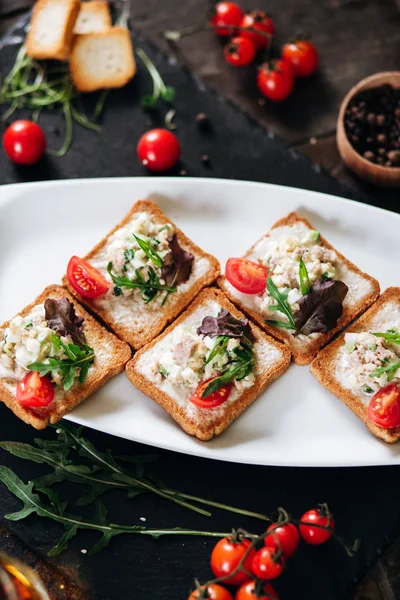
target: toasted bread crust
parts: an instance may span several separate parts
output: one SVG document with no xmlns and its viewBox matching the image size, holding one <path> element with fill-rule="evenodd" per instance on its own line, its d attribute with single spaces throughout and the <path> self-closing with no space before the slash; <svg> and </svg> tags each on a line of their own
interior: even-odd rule
<svg viewBox="0 0 400 600">
<path fill-rule="evenodd" d="M 201 291 L 197 297 L 182 315 L 159 336 L 146 346 L 137 352 L 133 359 L 126 364 L 126 372 L 129 379 L 138 389 L 147 395 L 163 408 L 182 428 L 187 433 L 203 441 L 207 441 L 220 434 L 266 389 L 271 382 L 279 377 L 286 371 L 290 364 L 290 352 L 287 347 L 271 338 L 250 322 L 252 332 L 256 340 L 265 340 L 279 349 L 282 354 L 281 359 L 271 368 L 260 374 L 256 374 L 256 380 L 253 386 L 244 390 L 235 402 L 227 406 L 225 414 L 211 422 L 206 424 L 197 422 L 194 418 L 189 418 L 185 411 L 169 396 L 136 370 L 136 365 L 140 357 L 178 326 L 192 313 L 207 300 L 214 300 L 238 319 L 243 318 L 243 314 L 234 307 L 222 292 L 213 287 Z"/>
<path fill-rule="evenodd" d="M 126 363 L 131 357 L 130 347 L 104 328 L 78 304 L 75 298 L 71 297 L 64 287 L 56 285 L 50 285 L 29 305 L 17 314 L 23 316 L 30 312 L 36 305 L 41 304 L 49 297 L 54 298 L 66 297 L 73 303 L 77 315 L 84 318 L 84 330 L 87 342 L 95 350 L 103 347 L 105 341 L 112 345 L 112 354 L 106 368 L 102 367 L 96 368 L 96 361 L 90 370 L 85 383 L 81 385 L 76 383 L 68 392 L 64 392 L 62 399 L 58 400 L 50 412 L 42 411 L 34 413 L 22 406 L 4 384 L 5 380 L 0 378 L 0 398 L 20 419 L 38 429 L 42 429 L 57 422 L 74 408 L 105 384 L 107 380 L 123 371 Z M 6 321 L 0 328 L 5 329 L 11 321 Z M 7 381 L 12 384 L 12 379 Z"/>
<path fill-rule="evenodd" d="M 45 10 L 48 4 L 56 0 L 38 0 L 34 6 L 30 26 L 25 43 L 26 52 L 27 56 L 37 59 L 43 59 L 66 60 L 70 54 L 73 38 L 73 30 L 80 8 L 80 4 L 79 0 L 70 0 L 69 10 L 63 32 L 57 44 L 50 48 L 43 48 L 35 42 L 36 28 L 40 26 L 38 23 L 41 12 Z"/>
<path fill-rule="evenodd" d="M 90 21 L 90 17 L 94 15 L 98 16 L 102 20 L 101 29 L 97 29 L 97 31 L 105 31 L 113 26 L 111 17 L 110 6 L 108 2 L 104 0 L 88 0 L 80 3 L 80 9 L 74 28 L 74 34 L 83 34 L 92 33 L 95 31 L 87 31 L 87 24 L 82 20 L 85 19 Z"/>
<path fill-rule="evenodd" d="M 345 388 L 335 379 L 332 367 L 335 358 L 338 352 L 344 343 L 344 338 L 345 332 L 336 339 L 336 340 L 320 351 L 310 366 L 310 371 L 318 380 L 322 385 L 346 404 L 366 425 L 371 432 L 378 437 L 388 443 L 396 443 L 400 438 L 400 427 L 388 429 L 383 428 L 368 419 L 368 411 L 358 397 L 349 390 Z M 394 300 L 400 304 L 400 288 L 392 287 L 386 290 L 372 307 L 360 317 L 357 321 L 347 332 L 357 332 L 368 331 L 372 316 L 373 318 L 388 301 Z"/>
<path fill-rule="evenodd" d="M 302 351 L 292 344 L 293 336 L 285 330 L 274 327 L 265 322 L 264 318 L 257 312 L 242 305 L 240 301 L 229 290 L 226 285 L 227 280 L 225 276 L 219 276 L 217 283 L 230 299 L 265 331 L 272 336 L 288 345 L 290 349 L 295 363 L 302 365 L 308 364 L 313 360 L 319 349 L 326 345 L 330 339 L 355 319 L 359 315 L 365 311 L 376 301 L 379 296 L 380 290 L 379 282 L 368 274 L 364 273 L 355 265 L 339 252 L 320 234 L 320 241 L 321 245 L 335 252 L 340 262 L 346 265 L 347 268 L 362 276 L 365 279 L 371 282 L 373 289 L 372 293 L 356 306 L 344 306 L 342 315 L 339 319 L 336 327 L 325 334 L 322 334 L 316 339 L 314 344 L 310 345 Z M 289 226 L 301 222 L 311 229 L 314 229 L 309 221 L 295 212 L 291 212 L 286 216 L 276 222 L 271 229 L 273 229 L 284 226 Z M 254 249 L 265 236 L 262 236 L 244 255 L 245 258 L 252 253 Z"/>
<path fill-rule="evenodd" d="M 123 220 L 112 229 L 83 259 L 90 261 L 106 245 L 110 236 L 129 222 L 134 214 L 140 212 L 146 212 L 152 215 L 161 223 L 171 223 L 177 235 L 179 243 L 195 255 L 207 258 L 212 266 L 202 279 L 196 280 L 188 292 L 182 295 L 177 303 L 171 308 L 168 303 L 159 309 L 160 318 L 157 324 L 140 333 L 136 333 L 129 327 L 129 323 L 122 323 L 113 321 L 106 310 L 97 306 L 89 300 L 78 296 L 70 285 L 66 276 L 63 279 L 63 283 L 77 299 L 105 323 L 119 338 L 129 343 L 134 349 L 138 349 L 148 343 L 154 338 L 170 323 L 180 314 L 205 286 L 209 285 L 216 280 L 220 272 L 220 266 L 218 260 L 195 245 L 164 213 L 156 204 L 148 200 L 139 200 L 133 206 Z M 179 287 L 175 294 L 179 294 Z"/>
</svg>

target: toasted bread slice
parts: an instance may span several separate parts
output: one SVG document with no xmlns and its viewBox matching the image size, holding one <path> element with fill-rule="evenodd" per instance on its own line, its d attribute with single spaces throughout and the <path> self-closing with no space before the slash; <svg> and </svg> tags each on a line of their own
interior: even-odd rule
<svg viewBox="0 0 400 600">
<path fill-rule="evenodd" d="M 107 269 L 107 252 L 110 240 L 115 232 L 127 225 L 140 213 L 145 213 L 155 220 L 159 224 L 171 224 L 177 234 L 178 241 L 183 250 L 191 252 L 194 256 L 193 268 L 188 280 L 177 287 L 177 291 L 169 295 L 163 307 L 159 301 L 153 301 L 147 304 L 140 298 L 114 296 L 112 288 L 105 296 L 95 300 L 86 299 L 77 296 L 79 301 L 87 307 L 109 327 L 121 339 L 129 343 L 134 349 L 138 349 L 150 341 L 155 337 L 185 309 L 202 288 L 214 282 L 220 273 L 220 266 L 218 260 L 211 255 L 206 253 L 197 246 L 170 220 L 156 204 L 147 200 L 142 200 L 135 203 L 132 208 L 120 223 L 83 258 L 88 261 L 100 271 L 109 280 Z M 65 276 L 62 282 L 70 289 L 71 293 L 76 294 Z"/>
<path fill-rule="evenodd" d="M 378 281 L 359 269 L 342 255 L 320 235 L 319 240 L 321 245 L 335 252 L 338 258 L 335 264 L 337 271 L 337 278 L 345 283 L 349 289 L 343 304 L 343 312 L 337 323 L 337 326 L 327 333 L 313 333 L 307 336 L 302 334 L 295 336 L 286 330 L 268 324 L 258 310 L 254 302 L 254 296 L 243 294 L 236 290 L 227 280 L 225 276 L 221 276 L 218 280 L 218 284 L 233 302 L 262 328 L 271 335 L 287 344 L 291 351 L 295 362 L 302 365 L 310 363 L 318 351 L 322 347 L 336 334 L 362 313 L 378 298 L 380 290 Z M 258 256 L 266 252 L 265 246 L 272 235 L 285 237 L 297 230 L 301 235 L 307 233 L 307 230 L 315 230 L 307 220 L 296 213 L 292 212 L 274 224 L 270 231 L 251 247 L 244 255 L 246 259 L 257 261 Z"/>
<path fill-rule="evenodd" d="M 27 316 L 35 307 L 44 303 L 46 299 L 51 298 L 57 299 L 65 297 L 73 303 L 76 314 L 84 319 L 83 328 L 87 344 L 93 348 L 96 357 L 94 364 L 90 367 L 85 383 L 79 384 L 76 379 L 70 391 L 64 391 L 61 385 L 56 386 L 54 400 L 48 407 L 36 409 L 26 408 L 17 401 L 16 396 L 17 380 L 9 378 L 0 378 L 0 398 L 20 419 L 38 429 L 42 429 L 49 425 L 57 422 L 65 415 L 105 384 L 113 376 L 123 371 L 125 365 L 131 356 L 130 347 L 105 329 L 72 298 L 65 288 L 57 285 L 52 285 L 47 287 L 35 301 L 18 313 L 21 317 Z M 0 326 L 1 330 L 7 329 L 9 321 Z"/>
<path fill-rule="evenodd" d="M 345 333 L 376 332 L 384 332 L 393 327 L 400 329 L 400 288 L 391 287 L 387 289 L 373 306 L 357 320 L 355 324 L 333 342 L 319 352 L 310 367 L 311 372 L 320 382 L 326 388 L 346 404 L 367 426 L 372 433 L 386 442 L 395 443 L 400 439 L 400 427 L 388 429 L 379 426 L 368 418 L 368 407 L 371 397 L 363 393 L 358 394 L 344 383 L 349 379 L 344 372 L 340 359 L 345 342 L 344 337 Z"/>
<path fill-rule="evenodd" d="M 106 31 L 112 27 L 112 22 L 109 4 L 107 1 L 99 0 L 89 0 L 91 1 L 81 2 L 78 16 L 75 23 L 74 30 L 74 34 L 86 34 Z"/>
<path fill-rule="evenodd" d="M 290 352 L 286 347 L 268 336 L 252 323 L 250 325 L 254 337 L 255 371 L 256 380 L 252 386 L 240 391 L 234 388 L 226 402 L 216 408 L 210 409 L 199 408 L 188 401 L 193 392 L 185 386 L 172 384 L 165 379 L 160 383 L 154 383 L 154 377 L 151 373 L 151 366 L 171 341 L 175 328 L 181 324 L 200 326 L 203 318 L 210 314 L 217 315 L 220 308 L 224 308 L 238 319 L 245 317 L 227 299 L 222 292 L 214 288 L 209 288 L 202 291 L 184 313 L 157 338 L 138 352 L 126 367 L 127 376 L 136 387 L 150 397 L 172 416 L 185 432 L 201 440 L 206 441 L 223 432 L 267 387 L 275 379 L 282 375 L 290 365 Z"/>
<path fill-rule="evenodd" d="M 130 33 L 128 29 L 121 27 L 114 27 L 105 31 L 75 36 L 70 58 L 70 69 L 73 81 L 77 89 L 84 93 L 103 89 L 124 87 L 136 74 L 136 66 Z"/>
<path fill-rule="evenodd" d="M 79 0 L 38 0 L 34 7 L 29 30 L 26 39 L 26 52 L 28 56 L 37 59 L 45 59 L 66 60 L 70 54 L 73 36 L 74 25 L 79 12 L 80 6 Z"/>
</svg>

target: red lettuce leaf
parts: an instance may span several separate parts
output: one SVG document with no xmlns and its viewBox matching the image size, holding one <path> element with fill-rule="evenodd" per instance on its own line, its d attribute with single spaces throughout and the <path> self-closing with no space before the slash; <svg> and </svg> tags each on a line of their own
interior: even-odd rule
<svg viewBox="0 0 400 600">
<path fill-rule="evenodd" d="M 298 300 L 299 308 L 293 315 L 296 327 L 296 332 L 308 335 L 314 332 L 326 333 L 335 327 L 339 318 L 342 314 L 343 310 L 343 303 L 348 291 L 347 285 L 340 281 L 332 280 L 329 281 L 317 280 L 311 287 L 308 293 Z"/>
<path fill-rule="evenodd" d="M 161 276 L 165 281 L 168 286 L 175 286 L 185 282 L 189 279 L 192 269 L 194 257 L 190 252 L 183 250 L 179 244 L 176 233 L 168 240 L 170 252 L 166 256 L 163 262 Z"/>
<path fill-rule="evenodd" d="M 197 330 L 197 334 L 211 337 L 226 336 L 233 338 L 238 338 L 245 337 L 249 340 L 253 339 L 251 330 L 248 319 L 237 319 L 225 309 L 221 309 L 217 317 L 206 316 Z"/>
<path fill-rule="evenodd" d="M 85 336 L 82 330 L 84 319 L 76 315 L 73 304 L 65 297 L 58 299 L 49 298 L 44 302 L 45 314 L 45 319 L 49 328 L 50 328 L 61 336 L 65 336 L 70 335 L 74 343 L 80 346 L 86 343 Z"/>
</svg>

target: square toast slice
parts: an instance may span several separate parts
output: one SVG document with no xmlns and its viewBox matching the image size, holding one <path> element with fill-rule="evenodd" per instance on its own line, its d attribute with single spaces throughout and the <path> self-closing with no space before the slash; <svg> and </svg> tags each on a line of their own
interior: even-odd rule
<svg viewBox="0 0 400 600">
<path fill-rule="evenodd" d="M 400 438 L 400 426 L 388 429 L 380 426 L 368 418 L 368 407 L 374 393 L 367 394 L 362 390 L 352 387 L 348 372 L 343 364 L 343 358 L 345 342 L 345 335 L 349 333 L 376 332 L 385 332 L 389 329 L 395 328 L 400 330 L 400 288 L 392 287 L 386 290 L 372 307 L 366 312 L 343 334 L 317 354 L 310 367 L 311 372 L 325 388 L 345 403 L 366 425 L 373 434 L 388 443 L 396 443 Z"/>
<path fill-rule="evenodd" d="M 129 343 L 134 349 L 138 349 L 149 342 L 155 337 L 182 312 L 204 287 L 209 285 L 216 280 L 220 272 L 220 266 L 218 260 L 195 245 L 164 213 L 156 204 L 148 200 L 137 201 L 119 224 L 114 227 L 84 258 L 104 275 L 108 281 L 112 281 L 107 271 L 107 266 L 109 259 L 107 252 L 116 232 L 127 226 L 141 214 L 148 215 L 151 221 L 164 226 L 170 224 L 177 235 L 177 239 L 182 249 L 191 253 L 194 257 L 192 271 L 187 281 L 177 286 L 177 291 L 169 295 L 164 305 L 157 298 L 146 305 L 140 296 L 115 296 L 112 285 L 104 297 L 93 300 L 79 297 L 70 285 L 66 276 L 62 281 L 78 299 L 83 304 L 98 317 L 121 339 Z"/>
<path fill-rule="evenodd" d="M 265 318 L 258 309 L 254 301 L 254 296 L 244 294 L 235 289 L 223 275 L 218 280 L 218 284 L 233 302 L 265 331 L 269 334 L 288 345 L 296 363 L 302 365 L 309 364 L 320 349 L 336 334 L 367 309 L 378 298 L 380 290 L 378 281 L 369 275 L 363 272 L 340 253 L 320 235 L 318 241 L 321 246 L 335 252 L 337 257 L 335 263 L 337 274 L 335 278 L 344 282 L 348 287 L 348 292 L 343 303 L 343 312 L 337 323 L 336 327 L 326 333 L 313 333 L 309 335 L 300 334 L 295 336 L 287 330 L 273 326 L 265 322 Z M 257 262 L 258 258 L 266 254 L 269 250 L 269 243 L 275 243 L 291 235 L 305 235 L 314 229 L 310 222 L 296 213 L 292 212 L 275 223 L 269 231 L 244 254 L 244 258 Z M 269 315 L 268 319 L 277 318 Z"/>
<path fill-rule="evenodd" d="M 35 409 L 22 406 L 16 399 L 17 380 L 5 377 L 0 377 L 0 398 L 20 419 L 38 429 L 42 429 L 51 424 L 57 423 L 61 418 L 70 412 L 78 405 L 104 385 L 110 378 L 122 372 L 132 353 L 129 345 L 121 341 L 103 327 L 77 303 L 75 299 L 62 286 L 52 285 L 46 288 L 40 296 L 15 316 L 27 317 L 38 305 L 43 305 L 46 299 L 50 298 L 55 299 L 66 298 L 73 303 L 76 315 L 84 319 L 82 328 L 85 335 L 87 344 L 92 347 L 95 353 L 95 362 L 90 368 L 85 382 L 80 385 L 76 379 L 70 390 L 64 391 L 62 385 L 56 385 L 54 401 L 47 407 Z M 6 321 L 0 328 L 3 332 L 9 325 L 11 321 Z"/>
<path fill-rule="evenodd" d="M 81 2 L 78 16 L 75 23 L 74 30 L 74 34 L 86 34 L 106 31 L 112 27 L 112 21 L 109 3 L 107 1 L 99 0 L 90 0 L 85 2 Z"/>
<path fill-rule="evenodd" d="M 80 4 L 79 0 L 38 0 L 34 6 L 29 30 L 26 39 L 26 52 L 29 57 L 41 60 L 42 59 L 66 60 L 70 54 L 73 37 L 73 30 L 80 8 Z"/>
<path fill-rule="evenodd" d="M 182 385 L 173 384 L 165 379 L 157 383 L 151 370 L 160 354 L 171 344 L 175 329 L 181 324 L 199 327 L 205 316 L 216 316 L 222 307 L 239 320 L 244 317 L 225 296 L 222 292 L 213 287 L 202 291 L 184 313 L 158 337 L 138 352 L 126 367 L 127 376 L 134 385 L 158 404 L 189 434 L 201 440 L 206 441 L 223 432 L 272 382 L 286 371 L 290 363 L 290 352 L 286 347 L 268 336 L 249 321 L 254 340 L 255 370 L 255 381 L 253 385 L 242 390 L 233 389 L 227 400 L 217 408 L 199 408 L 188 401 L 193 393 L 191 389 Z"/>
<path fill-rule="evenodd" d="M 136 72 L 136 65 L 134 56 L 131 36 L 129 30 L 123 27 L 113 27 L 103 31 L 74 36 L 75 37 L 70 57 L 70 70 L 73 81 L 77 89 L 82 92 L 90 92 L 103 89 L 124 87 L 134 76 Z"/>
</svg>

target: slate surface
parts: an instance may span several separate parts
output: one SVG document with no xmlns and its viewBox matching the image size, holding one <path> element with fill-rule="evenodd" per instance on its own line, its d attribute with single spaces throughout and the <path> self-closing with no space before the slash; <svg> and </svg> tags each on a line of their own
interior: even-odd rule
<svg viewBox="0 0 400 600">
<path fill-rule="evenodd" d="M 350 560 L 341 548 L 333 542 L 320 549 L 304 548 L 289 565 L 287 571 L 277 584 L 282 600 L 339 600 L 350 596 L 356 582 L 400 529 L 399 484 L 397 467 L 353 469 L 306 469 L 253 467 L 221 463 L 161 451 L 157 469 L 168 485 L 185 491 L 266 513 L 282 505 L 296 515 L 319 502 L 328 501 L 337 519 L 340 534 L 350 540 L 361 536 L 362 546 L 356 558 Z M 183 149 L 183 167 L 189 175 L 222 177 L 274 182 L 346 196 L 373 203 L 379 203 L 378 197 L 360 195 L 346 189 L 303 157 L 285 150 L 279 141 L 223 100 L 198 86 L 188 74 L 170 63 L 142 38 L 137 43 L 151 54 L 166 80 L 179 91 L 176 102 L 178 133 Z M 194 576 L 204 579 L 210 576 L 208 564 L 212 541 L 200 538 L 151 540 L 131 536 L 115 538 L 108 549 L 93 558 L 79 551 L 88 548 L 95 538 L 93 534 L 81 534 L 73 542 L 69 551 L 58 560 L 74 570 L 77 581 L 85 582 L 98 600 L 185 598 Z M 141 67 L 135 83 L 124 90 L 111 95 L 104 118 L 102 136 L 76 128 L 73 146 L 65 159 L 48 161 L 35 169 L 15 169 L 0 155 L 0 183 L 61 178 L 133 175 L 144 174 L 135 156 L 135 146 L 139 135 L 154 123 L 159 124 L 163 118 L 142 113 L 137 100 L 151 85 Z M 116 493 L 108 497 L 109 517 L 115 522 L 141 524 L 139 517 L 147 517 L 147 526 L 182 527 L 228 531 L 235 525 L 254 531 L 262 530 L 262 524 L 216 511 L 211 521 L 149 495 L 127 502 Z M 60 531 L 59 526 L 33 516 L 25 522 L 8 524 L 31 548 L 45 553 Z M 0 407 L 0 439 L 28 440 L 39 435 L 12 416 L 4 407 Z M 147 448 L 93 432 L 91 437 L 101 449 L 110 448 L 117 454 L 135 454 Z M 13 468 L 27 481 L 40 469 L 1 452 L 0 461 Z M 208 134 L 199 131 L 194 118 L 199 111 L 208 113 L 215 131 Z M 15 509 L 19 504 L 3 489 L 0 496 L 0 516 Z M 6 49 L 0 53 L 0 73 L 8 70 L 14 55 L 14 49 Z M 200 162 L 204 152 L 210 156 L 213 168 L 208 171 Z M 56 118 L 43 120 L 46 128 L 60 126 Z M 51 144 L 59 143 L 58 136 L 52 134 Z M 39 434 L 49 438 L 55 435 L 50 431 Z"/>
</svg>

